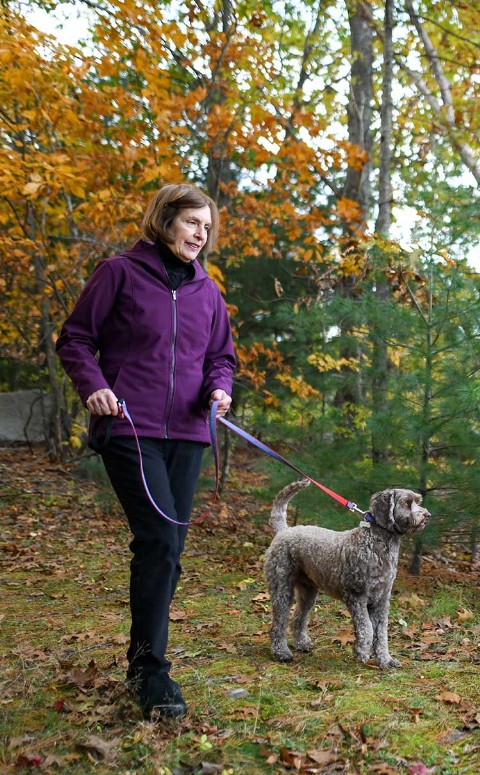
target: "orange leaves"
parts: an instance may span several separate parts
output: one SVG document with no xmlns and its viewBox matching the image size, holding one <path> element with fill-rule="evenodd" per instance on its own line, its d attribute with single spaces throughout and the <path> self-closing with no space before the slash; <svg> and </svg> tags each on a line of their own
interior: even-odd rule
<svg viewBox="0 0 480 775">
<path fill-rule="evenodd" d="M 278 381 L 292 393 L 300 398 L 315 397 L 320 393 L 307 383 L 302 375 L 293 375 L 283 356 L 278 349 L 275 343 L 269 348 L 260 342 L 255 342 L 248 347 L 241 344 L 237 344 L 238 370 L 239 377 L 247 380 L 257 390 L 263 389 L 264 404 L 277 407 L 280 400 L 266 387 L 268 379 L 273 379 Z"/>
<path fill-rule="evenodd" d="M 210 110 L 208 117 L 207 128 L 207 134 L 209 139 L 223 139 L 224 143 L 228 140 L 226 132 L 231 129 L 235 119 L 230 109 L 227 105 L 218 104 L 214 104 Z"/>
<path fill-rule="evenodd" d="M 346 197 L 341 196 L 337 199 L 336 206 L 336 213 L 341 220 L 347 223 L 360 223 L 363 218 L 363 210 L 359 207 L 359 203 Z"/>
<path fill-rule="evenodd" d="M 265 385 L 267 376 L 267 370 L 272 370 L 276 371 L 284 368 L 283 357 L 275 345 L 268 347 L 260 342 L 255 342 L 249 346 L 238 344 L 237 349 L 238 367 L 238 375 L 242 378 L 246 379 L 256 390 Z"/>
<path fill-rule="evenodd" d="M 357 171 L 361 171 L 368 160 L 368 153 L 357 144 L 353 144 L 347 141 L 338 141 L 338 146 L 344 153 L 344 157 L 348 166 Z"/>
<path fill-rule="evenodd" d="M 213 263 L 209 260 L 207 267 L 208 274 L 211 279 L 213 279 L 219 288 L 222 294 L 226 294 L 226 279 L 224 274 L 218 265 Z"/>
</svg>

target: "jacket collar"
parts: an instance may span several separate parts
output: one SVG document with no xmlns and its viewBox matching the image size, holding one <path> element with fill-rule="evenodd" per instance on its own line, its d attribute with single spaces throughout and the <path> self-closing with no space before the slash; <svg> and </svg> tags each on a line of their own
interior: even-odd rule
<svg viewBox="0 0 480 775">
<path fill-rule="evenodd" d="M 162 263 L 159 259 L 159 252 L 156 244 L 148 240 L 140 239 L 128 250 L 121 254 L 147 267 L 149 271 L 163 279 L 165 270 Z M 191 264 L 194 270 L 194 275 L 190 281 L 197 281 L 207 279 L 208 275 L 196 258 Z"/>
</svg>

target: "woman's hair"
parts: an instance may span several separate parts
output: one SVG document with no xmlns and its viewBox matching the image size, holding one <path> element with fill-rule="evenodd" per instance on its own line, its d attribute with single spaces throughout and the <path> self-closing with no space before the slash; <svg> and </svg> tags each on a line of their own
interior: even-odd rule
<svg viewBox="0 0 480 775">
<path fill-rule="evenodd" d="M 218 237 L 219 223 L 218 209 L 214 201 L 195 186 L 188 184 L 168 184 L 160 188 L 150 202 L 145 213 L 142 225 L 143 236 L 154 243 L 158 240 L 168 244 L 171 240 L 170 228 L 177 213 L 182 209 L 195 208 L 202 208 L 207 205 L 210 209 L 211 217 L 211 226 L 208 231 L 207 240 L 203 250 L 210 252 L 215 245 Z"/>
</svg>

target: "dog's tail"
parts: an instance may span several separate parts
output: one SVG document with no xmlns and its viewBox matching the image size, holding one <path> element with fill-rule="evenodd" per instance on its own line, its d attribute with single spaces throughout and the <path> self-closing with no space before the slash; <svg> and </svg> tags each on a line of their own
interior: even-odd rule
<svg viewBox="0 0 480 775">
<path fill-rule="evenodd" d="M 270 524 L 275 534 L 287 528 L 287 510 L 288 504 L 292 497 L 296 495 L 300 491 L 310 484 L 309 479 L 304 479 L 292 483 L 286 486 L 276 497 L 273 503 L 270 519 Z"/>
</svg>

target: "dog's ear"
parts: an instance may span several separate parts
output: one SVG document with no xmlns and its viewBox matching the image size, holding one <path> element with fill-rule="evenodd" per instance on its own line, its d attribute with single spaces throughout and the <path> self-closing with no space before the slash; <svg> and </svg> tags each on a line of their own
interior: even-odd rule
<svg viewBox="0 0 480 775">
<path fill-rule="evenodd" d="M 375 519 L 386 525 L 393 523 L 394 519 L 394 509 L 395 505 L 394 492 L 393 490 L 385 490 L 376 493 L 371 497 L 369 509 Z"/>
</svg>

